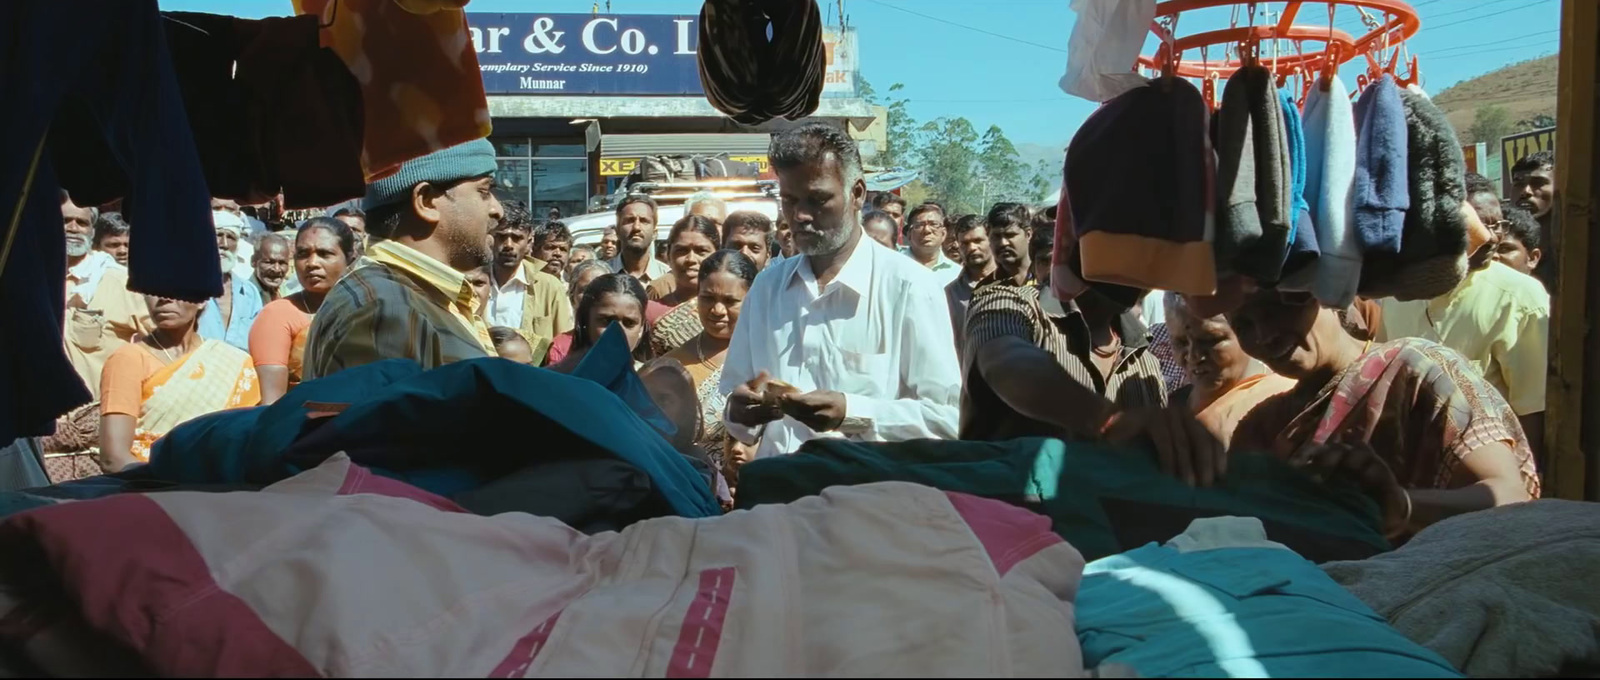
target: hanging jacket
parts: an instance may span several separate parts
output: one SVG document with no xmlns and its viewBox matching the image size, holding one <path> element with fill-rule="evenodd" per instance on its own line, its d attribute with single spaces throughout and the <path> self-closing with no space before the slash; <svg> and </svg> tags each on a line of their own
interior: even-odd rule
<svg viewBox="0 0 1600 680">
<path fill-rule="evenodd" d="M 1342 309 L 1353 303 L 1360 282 L 1362 263 L 1362 241 L 1352 214 L 1357 141 L 1352 104 L 1342 82 L 1334 75 L 1327 84 L 1326 92 L 1320 85 L 1312 88 L 1306 99 L 1304 121 L 1307 163 L 1307 183 L 1306 198 L 1316 230 L 1320 253 L 1312 289 L 1314 296 L 1326 306 Z"/>
<path fill-rule="evenodd" d="M 319 208 L 362 195 L 366 188 L 361 166 L 364 108 L 360 84 L 334 51 L 320 46 L 318 19 L 307 15 L 250 20 L 211 14 L 166 12 L 169 48 L 176 63 L 184 64 L 178 75 L 213 196 L 236 199 L 240 204 L 271 201 L 281 190 L 285 208 Z"/>
<path fill-rule="evenodd" d="M 50 146 L 61 140 L 94 139 L 123 191 L 123 212 L 131 222 L 141 225 L 130 254 L 129 288 L 139 292 L 194 301 L 216 297 L 222 290 L 220 270 L 194 263 L 216 262 L 215 233 L 210 219 L 209 197 L 166 49 L 155 0 L 52 0 L 0 3 L 0 26 L 7 27 L 0 39 L 0 88 L 9 104 L 0 111 L 0 205 L 7 206 L 0 229 L 0 291 L 0 310 L 7 322 L 0 324 L 0 441 L 52 434 L 56 418 L 91 399 L 64 352 L 65 243 L 62 236 L 58 173 Z"/>
<path fill-rule="evenodd" d="M 512 513 L 487 518 L 468 514 L 436 495 L 369 473 L 340 454 L 314 469 L 259 492 L 136 494 L 43 507 L 0 523 L 0 614 L 0 645 L 47 677 L 672 677 L 1085 677 L 1073 628 L 1073 603 L 1084 562 L 1076 550 L 1048 531 L 1048 520 L 1002 503 L 900 482 L 835 489 L 796 503 L 701 519 L 667 518 L 589 537 L 548 518 Z"/>
<path fill-rule="evenodd" d="M 407 161 L 489 135 L 492 127 L 480 69 L 463 10 L 464 1 L 432 0 L 292 0 L 296 14 L 316 16 L 322 28 L 319 40 L 341 58 L 360 83 L 364 106 L 363 139 L 360 159 L 368 183 L 394 174 Z"/>
</svg>

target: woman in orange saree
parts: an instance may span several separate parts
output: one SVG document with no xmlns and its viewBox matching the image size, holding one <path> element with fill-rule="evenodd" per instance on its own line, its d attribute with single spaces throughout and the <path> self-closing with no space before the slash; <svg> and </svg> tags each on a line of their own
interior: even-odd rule
<svg viewBox="0 0 1600 680">
<path fill-rule="evenodd" d="M 261 382 L 261 403 L 271 405 L 300 382 L 305 341 L 314 316 L 328 293 L 355 260 L 355 233 L 344 222 L 331 218 L 315 217 L 308 220 L 300 227 L 295 240 L 294 265 L 302 290 L 267 304 L 252 325 L 249 338 L 250 353 Z"/>
<path fill-rule="evenodd" d="M 108 360 L 102 374 L 100 435 L 102 468 L 114 473 L 132 464 L 147 461 L 152 444 L 176 426 L 194 417 L 229 408 L 258 405 L 260 398 L 259 384 L 249 354 L 224 343 L 199 338 L 195 321 L 204 304 L 146 296 L 155 330 L 118 349 Z"/>
</svg>

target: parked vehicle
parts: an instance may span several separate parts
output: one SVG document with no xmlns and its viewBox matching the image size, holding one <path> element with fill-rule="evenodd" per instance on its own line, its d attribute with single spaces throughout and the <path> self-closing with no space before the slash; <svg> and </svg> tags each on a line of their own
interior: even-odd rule
<svg viewBox="0 0 1600 680">
<path fill-rule="evenodd" d="M 684 216 L 686 203 L 690 197 L 702 192 L 708 193 L 726 202 L 729 213 L 744 211 L 758 212 L 776 221 L 779 215 L 776 180 L 714 180 L 683 182 L 639 182 L 608 198 L 605 205 L 614 206 L 627 194 L 641 194 L 649 196 L 658 203 L 657 257 L 665 254 L 665 243 L 672 225 Z M 573 236 L 574 245 L 598 245 L 606 228 L 615 226 L 615 210 L 609 207 L 602 211 L 562 220 Z"/>
</svg>

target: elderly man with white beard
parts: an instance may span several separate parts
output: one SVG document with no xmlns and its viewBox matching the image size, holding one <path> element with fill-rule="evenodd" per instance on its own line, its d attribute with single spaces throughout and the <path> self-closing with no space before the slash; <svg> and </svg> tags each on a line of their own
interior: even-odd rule
<svg viewBox="0 0 1600 680">
<path fill-rule="evenodd" d="M 198 332 L 201 338 L 218 340 L 248 352 L 248 340 L 251 327 L 264 306 L 260 289 L 252 282 L 253 272 L 247 264 L 240 261 L 236 253 L 239 242 L 247 228 L 242 218 L 226 210 L 213 210 L 213 216 L 219 252 L 219 265 L 223 274 L 223 295 L 207 302 L 198 319 Z"/>
<path fill-rule="evenodd" d="M 109 354 L 136 335 L 147 332 L 153 327 L 143 297 L 127 290 L 128 269 L 116 262 L 112 254 L 92 249 L 93 227 L 99 212 L 94 208 L 77 205 L 62 191 L 61 200 L 67 255 L 65 338 L 68 357 L 92 394 L 97 397 L 102 367 Z"/>
</svg>

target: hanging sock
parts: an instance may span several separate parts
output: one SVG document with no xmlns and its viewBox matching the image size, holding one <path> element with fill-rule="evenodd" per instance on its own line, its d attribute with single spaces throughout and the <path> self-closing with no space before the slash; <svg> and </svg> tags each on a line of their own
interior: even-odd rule
<svg viewBox="0 0 1600 680">
<path fill-rule="evenodd" d="M 707 0 L 701 9 L 698 60 L 701 81 L 710 104 L 742 125 L 755 125 L 778 117 L 794 120 L 811 115 L 818 108 L 824 83 L 827 58 L 822 35 L 822 18 L 817 3 L 812 0 Z"/>
</svg>

